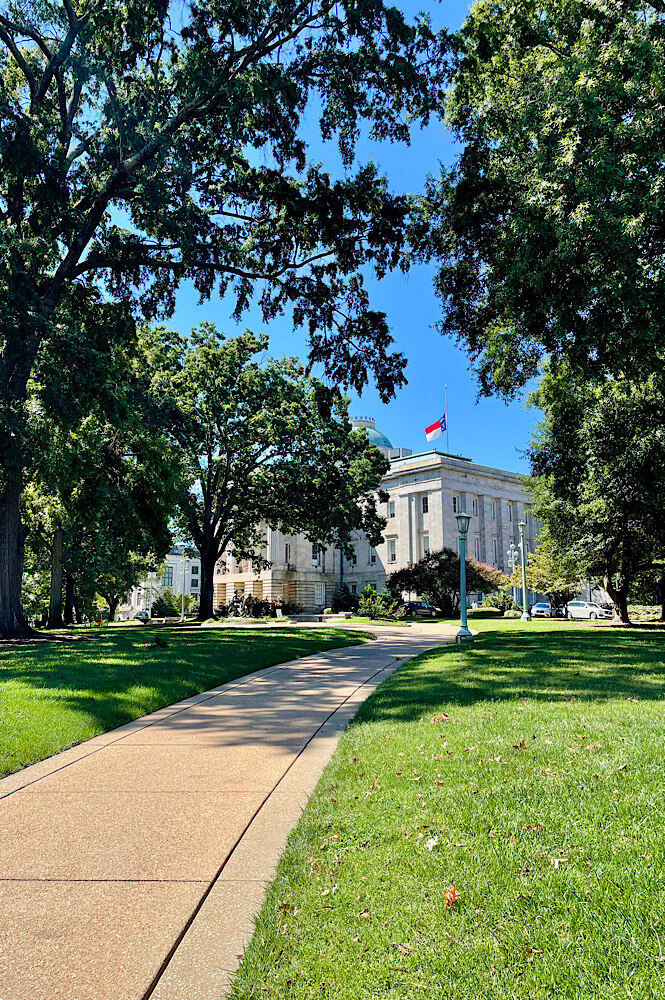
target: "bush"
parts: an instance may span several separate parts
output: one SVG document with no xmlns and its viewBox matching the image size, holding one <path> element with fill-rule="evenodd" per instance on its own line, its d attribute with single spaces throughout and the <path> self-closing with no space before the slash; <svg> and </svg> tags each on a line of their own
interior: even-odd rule
<svg viewBox="0 0 665 1000">
<path fill-rule="evenodd" d="M 485 607 L 484 604 L 481 608 L 475 609 L 471 609 L 467 611 L 467 618 L 482 619 L 488 619 L 502 617 L 504 616 L 504 611 L 499 608 L 493 607 Z"/>
<path fill-rule="evenodd" d="M 518 610 L 509 610 L 505 611 L 503 617 L 506 618 L 520 618 L 522 613 Z"/>
<path fill-rule="evenodd" d="M 631 620 L 656 621 L 661 620 L 661 605 L 656 605 L 628 604 L 628 611 Z"/>
<path fill-rule="evenodd" d="M 481 608 L 493 609 L 497 609 L 503 612 L 510 610 L 517 610 L 517 607 L 511 594 L 502 591 L 490 594 L 486 596 L 482 603 Z"/>
<path fill-rule="evenodd" d="M 403 613 L 400 600 L 395 599 L 391 593 L 385 588 L 378 593 L 368 586 L 361 595 L 359 600 L 358 611 L 361 616 L 367 616 L 371 619 L 401 617 Z"/>
<path fill-rule="evenodd" d="M 357 594 L 352 594 L 346 584 L 336 589 L 332 602 L 332 611 L 336 613 L 349 611 L 354 612 L 358 611 L 360 599 Z"/>
</svg>

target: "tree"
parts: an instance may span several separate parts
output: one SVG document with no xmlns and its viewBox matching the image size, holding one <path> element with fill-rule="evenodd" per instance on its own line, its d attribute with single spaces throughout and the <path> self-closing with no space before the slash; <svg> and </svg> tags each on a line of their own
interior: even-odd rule
<svg viewBox="0 0 665 1000">
<path fill-rule="evenodd" d="M 353 170 L 356 141 L 362 127 L 377 139 L 408 141 L 410 123 L 424 121 L 438 105 L 449 41 L 421 17 L 412 25 L 382 0 L 265 0 L 241 5 L 234 0 L 204 0 L 174 9 L 163 0 L 139 3 L 51 0 L 43 3 L 9 0 L 0 13 L 0 435 L 0 637 L 26 633 L 20 600 L 23 547 L 20 501 L 29 446 L 27 394 L 36 366 L 52 367 L 52 381 L 45 384 L 65 407 L 58 367 L 88 380 L 84 359 L 101 330 L 107 340 L 137 312 L 150 319 L 172 313 L 179 283 L 191 280 L 202 298 L 230 293 L 238 316 L 257 297 L 266 321 L 286 309 L 308 333 L 313 362 L 322 362 L 333 381 L 363 387 L 370 372 L 385 399 L 403 379 L 404 358 L 393 352 L 385 316 L 370 308 L 363 276 L 368 268 L 380 276 L 400 263 L 410 209 L 406 196 L 392 194 L 372 164 Z M 344 169 L 336 179 L 310 161 L 301 120 L 317 106 L 323 139 L 337 138 Z"/>
<path fill-rule="evenodd" d="M 545 526 L 541 531 L 535 552 L 529 552 L 526 567 L 527 588 L 533 592 L 547 596 L 553 608 L 561 604 L 566 605 L 579 591 L 585 576 L 584 568 L 571 550 L 558 548 Z M 521 565 L 517 565 L 505 587 L 522 589 Z"/>
<path fill-rule="evenodd" d="M 457 165 L 432 183 L 423 205 L 421 248 L 441 261 L 435 287 L 446 308 L 440 328 L 466 345 L 476 363 L 482 391 L 512 395 L 537 373 L 542 357 L 565 358 L 583 375 L 627 374 L 637 380 L 662 367 L 665 318 L 665 230 L 662 225 L 665 189 L 661 181 L 665 108 L 662 68 L 665 58 L 665 2 L 656 0 L 479 0 L 472 8 L 459 36 L 461 52 L 448 101 L 448 120 L 463 148 Z"/>
<path fill-rule="evenodd" d="M 622 378 L 608 379 L 600 386 L 575 378 L 567 365 L 550 366 L 533 398 L 545 413 L 530 450 L 534 512 L 545 524 L 556 551 L 568 553 L 586 579 L 601 578 L 614 605 L 615 619 L 628 623 L 627 599 L 631 583 L 638 574 L 648 571 L 660 574 L 665 552 L 665 522 L 662 511 L 662 499 L 665 488 L 665 393 L 657 375 L 636 384 Z"/>
<path fill-rule="evenodd" d="M 460 598 L 460 557 L 451 549 L 445 547 L 438 551 L 428 553 L 412 566 L 397 571 L 388 577 L 387 586 L 392 594 L 400 596 L 404 593 L 415 593 L 439 609 L 444 616 L 449 616 L 459 608 Z M 467 558 L 466 567 L 467 591 L 471 593 L 496 590 L 506 579 L 499 569 Z"/>
<path fill-rule="evenodd" d="M 165 425 L 180 450 L 184 486 L 178 499 L 183 527 L 201 555 L 200 621 L 213 616 L 213 577 L 216 563 L 229 548 L 237 559 L 249 559 L 257 569 L 267 564 L 265 526 L 293 533 L 304 531 L 314 543 L 340 546 L 351 556 L 351 535 L 354 530 L 364 530 L 373 545 L 379 543 L 385 520 L 378 515 L 376 489 L 389 464 L 362 432 L 352 431 L 347 415 L 348 401 L 341 396 L 331 397 L 322 383 L 306 374 L 297 359 L 262 359 L 269 339 L 248 333 L 226 341 L 207 323 L 187 340 L 161 329 L 144 331 L 146 364 L 153 372 L 153 393 L 163 401 Z"/>
</svg>

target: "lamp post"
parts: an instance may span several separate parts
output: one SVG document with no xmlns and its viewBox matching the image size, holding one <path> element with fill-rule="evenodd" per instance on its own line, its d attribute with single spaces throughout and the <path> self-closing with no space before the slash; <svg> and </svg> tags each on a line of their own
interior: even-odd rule
<svg viewBox="0 0 665 1000">
<path fill-rule="evenodd" d="M 521 561 L 522 581 L 522 605 L 523 609 L 521 617 L 521 621 L 527 622 L 531 620 L 527 608 L 526 572 L 525 547 L 525 530 L 527 526 L 526 521 L 520 521 L 518 525 L 520 537 L 520 541 L 519 545 Z"/>
<path fill-rule="evenodd" d="M 460 538 L 460 628 L 456 635 L 456 642 L 461 643 L 473 642 L 473 636 L 467 625 L 466 586 L 466 537 L 470 520 L 470 516 L 465 512 L 459 512 L 456 517 Z"/>
<path fill-rule="evenodd" d="M 518 558 L 518 552 L 514 542 L 511 541 L 509 549 L 506 554 L 508 564 L 511 570 L 513 574 L 517 564 Z M 516 605 L 516 587 L 513 586 L 512 590 L 513 592 L 513 600 Z"/>
<path fill-rule="evenodd" d="M 185 600 L 186 578 L 186 574 L 189 561 L 183 550 L 182 576 L 181 597 L 181 622 L 184 622 L 185 616 Z"/>
</svg>

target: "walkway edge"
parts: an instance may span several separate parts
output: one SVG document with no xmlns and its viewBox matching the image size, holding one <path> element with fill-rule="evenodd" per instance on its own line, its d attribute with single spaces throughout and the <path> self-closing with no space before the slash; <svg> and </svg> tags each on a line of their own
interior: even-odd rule
<svg viewBox="0 0 665 1000">
<path fill-rule="evenodd" d="M 361 684 L 323 723 L 260 806 L 199 905 L 143 1000 L 218 1000 L 229 995 L 234 973 L 253 934 L 254 920 L 264 902 L 267 884 L 271 881 L 291 830 L 295 827 L 343 733 L 360 706 L 378 686 L 400 666 L 420 654 L 397 657 Z"/>
</svg>

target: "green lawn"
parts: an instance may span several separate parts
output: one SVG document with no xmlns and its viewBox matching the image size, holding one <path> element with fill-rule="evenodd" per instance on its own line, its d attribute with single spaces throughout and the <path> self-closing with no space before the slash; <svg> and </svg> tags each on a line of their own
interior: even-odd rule
<svg viewBox="0 0 665 1000">
<path fill-rule="evenodd" d="M 480 634 L 472 648 L 444 647 L 403 666 L 367 701 L 346 734 L 290 840 L 235 983 L 234 1000 L 412 998 L 514 1000 L 557 998 L 661 1000 L 665 994 L 665 633 L 578 626 L 549 621 L 531 623 L 475 621 Z M 459 900 L 448 909 L 445 894 L 454 885 Z"/>
<path fill-rule="evenodd" d="M 134 627 L 89 630 L 78 640 L 0 649 L 0 776 L 186 697 L 267 666 L 334 647 L 352 645 L 372 636 L 368 633 L 349 633 L 339 629 L 278 627 L 274 630 L 221 629 L 187 630 Z M 155 636 L 166 642 L 166 648 L 155 647 Z"/>
</svg>

